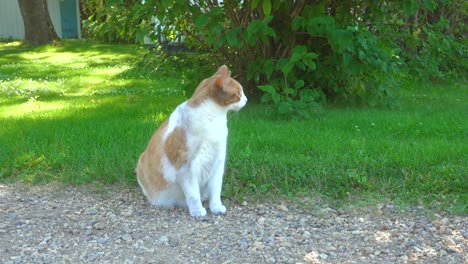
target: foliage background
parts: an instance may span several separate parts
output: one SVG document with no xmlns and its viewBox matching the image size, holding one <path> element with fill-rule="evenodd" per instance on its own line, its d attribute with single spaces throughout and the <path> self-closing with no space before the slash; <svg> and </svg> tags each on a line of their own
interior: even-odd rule
<svg viewBox="0 0 468 264">
<path fill-rule="evenodd" d="M 171 1 L 149 0 L 144 1 L 98 0 L 83 0 L 82 8 L 87 17 L 84 23 L 85 32 L 91 37 L 110 42 L 141 43 L 146 36 L 163 46 L 181 37 L 192 51 L 209 55 L 209 62 L 214 65 L 228 64 L 244 85 L 249 96 L 275 105 L 279 113 L 306 116 L 324 102 L 330 100 L 354 104 L 376 105 L 391 102 L 393 92 L 405 81 L 421 80 L 435 82 L 455 78 L 465 78 L 467 71 L 466 28 L 467 2 L 459 0 L 418 0 L 396 1 L 360 0 L 348 1 L 281 1 L 261 0 L 189 1 L 181 0 Z M 183 73 L 188 79 L 198 82 L 203 76 L 203 70 Z M 160 60 L 145 58 L 144 63 L 153 68 L 164 67 Z M 183 55 L 181 61 L 195 61 L 199 57 Z M 200 63 L 207 64 L 206 57 Z"/>
</svg>

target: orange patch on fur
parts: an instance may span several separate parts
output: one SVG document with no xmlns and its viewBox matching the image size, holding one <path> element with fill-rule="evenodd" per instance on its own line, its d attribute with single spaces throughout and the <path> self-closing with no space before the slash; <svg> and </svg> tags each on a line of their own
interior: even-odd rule
<svg viewBox="0 0 468 264">
<path fill-rule="evenodd" d="M 197 88 L 190 99 L 188 101 L 188 105 L 192 107 L 196 107 L 202 103 L 207 99 L 209 98 L 210 89 L 209 88 L 211 80 L 211 78 L 202 81 Z"/>
<path fill-rule="evenodd" d="M 147 148 L 141 155 L 138 162 L 136 170 L 137 176 L 140 182 L 144 187 L 145 191 L 149 197 L 153 197 L 158 192 L 166 188 L 168 184 L 163 175 L 162 170 L 161 158 L 163 153 L 163 147 L 161 143 L 168 124 L 168 120 L 166 120 L 161 126 L 153 135 L 149 143 Z"/>
<path fill-rule="evenodd" d="M 173 131 L 169 134 L 165 142 L 164 147 L 164 151 L 170 162 L 176 169 L 180 169 L 183 165 L 187 163 L 188 159 L 187 157 L 188 153 L 186 136 L 183 128 L 179 127 L 175 127 Z"/>
</svg>

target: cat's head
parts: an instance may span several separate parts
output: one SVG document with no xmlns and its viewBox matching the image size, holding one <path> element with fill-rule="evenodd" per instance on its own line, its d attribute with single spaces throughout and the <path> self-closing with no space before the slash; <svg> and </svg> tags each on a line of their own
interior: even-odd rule
<svg viewBox="0 0 468 264">
<path fill-rule="evenodd" d="M 222 65 L 213 76 L 201 82 L 188 102 L 191 107 L 196 107 L 202 104 L 208 100 L 210 100 L 220 106 L 224 109 L 238 111 L 247 103 L 247 98 L 244 93 L 241 84 L 231 77 L 231 73 L 225 65 Z"/>
</svg>

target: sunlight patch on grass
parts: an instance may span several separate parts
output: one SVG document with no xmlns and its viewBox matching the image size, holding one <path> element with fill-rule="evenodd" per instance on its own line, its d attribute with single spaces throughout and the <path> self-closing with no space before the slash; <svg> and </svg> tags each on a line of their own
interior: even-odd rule
<svg viewBox="0 0 468 264">
<path fill-rule="evenodd" d="M 51 118 L 56 116 L 56 113 L 62 112 L 63 109 L 70 107 L 68 103 L 60 102 L 57 101 L 53 102 L 44 102 L 38 101 L 39 97 L 35 96 L 37 97 L 32 97 L 26 102 L 22 104 L 16 105 L 8 108 L 8 109 L 1 112 L 2 118 L 6 119 L 15 118 L 20 118 L 24 117 L 35 118 L 47 116 L 47 118 Z"/>
</svg>

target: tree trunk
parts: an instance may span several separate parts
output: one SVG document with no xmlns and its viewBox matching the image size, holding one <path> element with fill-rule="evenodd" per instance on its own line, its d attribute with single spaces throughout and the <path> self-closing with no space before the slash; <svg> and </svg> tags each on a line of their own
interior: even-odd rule
<svg viewBox="0 0 468 264">
<path fill-rule="evenodd" d="M 24 42 L 28 44 L 37 45 L 47 44 L 59 39 L 51 20 L 50 16 L 48 11 L 47 0 L 18 0 L 18 2 L 23 19 L 25 33 Z"/>
</svg>

